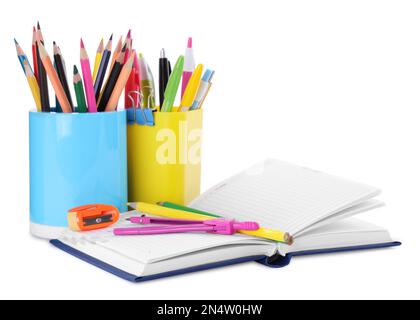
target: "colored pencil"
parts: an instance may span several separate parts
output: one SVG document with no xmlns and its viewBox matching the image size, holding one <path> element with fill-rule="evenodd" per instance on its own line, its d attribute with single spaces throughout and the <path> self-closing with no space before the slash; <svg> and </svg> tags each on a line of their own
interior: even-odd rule
<svg viewBox="0 0 420 320">
<path fill-rule="evenodd" d="M 104 79 L 105 79 L 106 72 L 109 62 L 111 56 L 113 35 L 112 34 L 105 49 L 102 55 L 102 57 L 98 71 L 97 76 L 95 80 L 94 86 L 95 94 L 96 101 L 98 102 L 100 94 Z"/>
<path fill-rule="evenodd" d="M 126 38 L 122 46 L 127 48 L 125 52 L 124 61 L 124 63 L 126 63 L 131 55 L 132 46 L 131 29 L 130 29 L 127 34 Z"/>
<path fill-rule="evenodd" d="M 81 38 L 80 45 L 80 59 L 82 70 L 83 77 L 88 109 L 89 112 L 97 112 L 97 105 L 94 90 L 92 76 L 89 59 L 82 39 Z"/>
<path fill-rule="evenodd" d="M 120 97 L 122 93 L 133 68 L 134 56 L 135 53 L 133 52 L 130 57 L 124 65 L 121 71 L 112 93 L 106 107 L 105 111 L 107 112 L 116 110 L 118 106 L 118 102 Z"/>
<path fill-rule="evenodd" d="M 122 36 L 120 37 L 115 49 L 114 50 L 112 57 L 110 66 L 108 74 L 108 78 L 114 66 L 116 60 L 119 56 L 123 47 L 122 40 Z"/>
<path fill-rule="evenodd" d="M 72 113 L 72 108 L 68 100 L 65 92 L 61 83 L 58 75 L 54 68 L 51 60 L 44 46 L 38 41 L 39 54 L 43 65 L 53 87 L 58 100 L 62 109 L 66 113 Z"/>
<path fill-rule="evenodd" d="M 37 66 L 38 66 L 38 80 L 40 91 L 41 102 L 42 112 L 51 112 L 50 105 L 49 96 L 48 83 L 46 71 L 44 66 L 41 60 L 39 47 L 44 44 L 44 39 L 41 30 L 39 21 L 37 25 L 36 40 Z"/>
<path fill-rule="evenodd" d="M 76 65 L 75 64 L 73 71 L 74 76 L 73 79 L 74 88 L 77 102 L 77 112 L 82 113 L 86 113 L 87 111 L 86 101 L 84 91 L 82 79 Z"/>
<path fill-rule="evenodd" d="M 129 78 L 125 87 L 125 105 L 124 103 L 125 108 L 135 108 L 139 107 L 140 97 L 140 70 L 138 57 L 135 50 L 131 50 L 134 54 L 134 58 L 133 67 Z"/>
<path fill-rule="evenodd" d="M 26 77 L 34 99 L 36 106 L 38 112 L 41 112 L 41 105 L 40 92 L 38 84 L 33 72 L 29 65 L 28 61 L 24 61 L 24 69 Z"/>
<path fill-rule="evenodd" d="M 102 38 L 98 47 L 95 58 L 94 67 L 92 75 L 93 82 L 96 78 L 98 73 L 99 67 L 102 57 L 104 49 L 104 42 L 103 38 Z"/>
<path fill-rule="evenodd" d="M 124 47 L 121 51 L 118 58 L 116 60 L 103 90 L 103 92 L 99 100 L 98 109 L 99 113 L 105 111 L 107 105 L 114 88 L 119 76 L 123 66 L 123 62 L 125 54 L 126 48 Z"/>
<path fill-rule="evenodd" d="M 71 95 L 66 73 L 65 69 L 64 60 L 58 47 L 54 41 L 54 61 L 56 65 L 58 76 L 66 94 L 68 100 L 72 108 L 73 109 L 75 108 L 74 107 Z"/>
<path fill-rule="evenodd" d="M 214 219 L 216 216 L 210 213 L 166 202 L 160 202 L 157 206 L 152 204 L 142 203 L 133 204 L 131 203 L 127 205 L 141 212 L 164 217 L 178 219 L 188 219 L 201 221 Z M 293 237 L 289 234 L 278 230 L 261 227 L 258 231 L 239 231 L 240 233 L 285 243 L 285 244 L 292 245 L 294 241 Z"/>
<path fill-rule="evenodd" d="M 57 97 L 56 95 L 55 98 L 55 112 L 60 113 L 62 113 L 63 112 L 61 108 L 61 106 Z M 59 76 L 58 72 L 57 67 L 57 66 L 55 62 L 55 60 L 53 64 L 55 70 Z"/>
<path fill-rule="evenodd" d="M 33 31 L 32 46 L 32 50 L 33 68 L 34 74 L 38 82 L 38 70 L 36 45 L 36 38 L 37 32 L 35 26 L 33 26 Z"/>
<path fill-rule="evenodd" d="M 25 61 L 27 61 L 30 68 L 30 65 L 27 57 L 23 50 L 20 46 L 16 40 L 17 39 L 14 39 L 17 55 L 23 71 L 25 71 L 24 64 Z"/>
</svg>

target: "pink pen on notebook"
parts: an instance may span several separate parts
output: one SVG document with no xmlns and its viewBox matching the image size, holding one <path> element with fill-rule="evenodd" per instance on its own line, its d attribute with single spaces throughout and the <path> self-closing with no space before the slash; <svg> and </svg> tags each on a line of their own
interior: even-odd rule
<svg viewBox="0 0 420 320">
<path fill-rule="evenodd" d="M 160 224 L 166 226 L 126 228 L 117 228 L 113 230 L 114 235 L 119 236 L 142 235 L 151 235 L 196 232 L 204 232 L 213 234 L 228 235 L 232 235 L 241 230 L 246 231 L 255 231 L 260 228 L 258 223 L 254 222 L 238 222 L 234 220 L 218 219 L 203 221 L 156 218 L 155 218 L 143 216 L 141 217 L 136 217 L 127 219 L 134 224 L 148 225 L 149 224 Z"/>
<path fill-rule="evenodd" d="M 97 106 L 92 76 L 89 59 L 82 39 L 81 38 L 80 45 L 80 60 L 81 64 L 84 83 L 86 94 L 86 98 L 89 112 L 97 112 Z"/>
<path fill-rule="evenodd" d="M 184 94 L 187 86 L 192 75 L 195 69 L 194 51 L 193 50 L 192 43 L 192 39 L 191 36 L 188 40 L 187 48 L 185 53 L 184 64 L 182 80 L 182 92 L 181 90 L 182 98 Z"/>
</svg>

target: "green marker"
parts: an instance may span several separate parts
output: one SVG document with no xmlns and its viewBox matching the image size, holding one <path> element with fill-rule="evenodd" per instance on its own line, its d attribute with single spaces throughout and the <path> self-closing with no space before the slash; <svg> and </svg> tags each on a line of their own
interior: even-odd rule
<svg viewBox="0 0 420 320">
<path fill-rule="evenodd" d="M 164 97 L 164 102 L 162 107 L 161 105 L 161 112 L 171 112 L 173 107 L 174 103 L 178 90 L 180 84 L 183 71 L 184 63 L 184 56 L 181 55 L 178 59 L 170 76 L 165 92 Z"/>
<path fill-rule="evenodd" d="M 202 211 L 184 206 L 176 204 L 169 202 L 159 202 L 158 205 L 169 208 L 193 213 L 200 214 L 216 218 L 221 218 L 221 216 L 219 216 Z"/>
<path fill-rule="evenodd" d="M 77 104 L 77 112 L 82 113 L 86 113 L 87 109 L 85 97 L 83 86 L 82 79 L 80 75 L 76 66 L 74 66 L 74 87 L 76 96 Z"/>
</svg>

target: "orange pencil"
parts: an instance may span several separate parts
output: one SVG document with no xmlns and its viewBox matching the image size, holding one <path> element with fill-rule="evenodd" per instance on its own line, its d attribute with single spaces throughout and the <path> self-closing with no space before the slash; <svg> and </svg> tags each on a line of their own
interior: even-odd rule
<svg viewBox="0 0 420 320">
<path fill-rule="evenodd" d="M 125 54 L 124 61 L 125 64 L 131 56 L 132 46 L 131 29 L 130 29 L 127 35 L 125 42 L 124 42 L 123 46 L 127 46 L 127 50 Z"/>
<path fill-rule="evenodd" d="M 118 102 L 121 95 L 123 91 L 131 73 L 134 61 L 134 53 L 132 53 L 128 61 L 125 63 L 116 83 L 113 91 L 111 96 L 105 109 L 106 112 L 113 111 L 115 111 L 118 105 Z"/>
<path fill-rule="evenodd" d="M 45 48 L 39 40 L 38 42 L 39 52 L 42 63 L 44 67 L 54 89 L 58 100 L 62 109 L 66 113 L 72 113 L 72 108 L 67 98 L 66 94 L 60 81 L 57 73 L 53 66 L 52 62 Z"/>
</svg>

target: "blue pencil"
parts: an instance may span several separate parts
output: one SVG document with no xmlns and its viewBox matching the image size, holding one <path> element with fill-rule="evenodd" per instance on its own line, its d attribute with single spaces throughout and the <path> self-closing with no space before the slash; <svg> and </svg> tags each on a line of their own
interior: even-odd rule
<svg viewBox="0 0 420 320">
<path fill-rule="evenodd" d="M 21 65 L 22 69 L 24 72 L 25 73 L 24 61 L 28 61 L 27 62 L 32 72 L 32 68 L 30 63 L 26 55 L 23 50 L 20 46 L 16 39 L 14 39 L 15 44 L 18 57 L 19 61 Z"/>
</svg>

